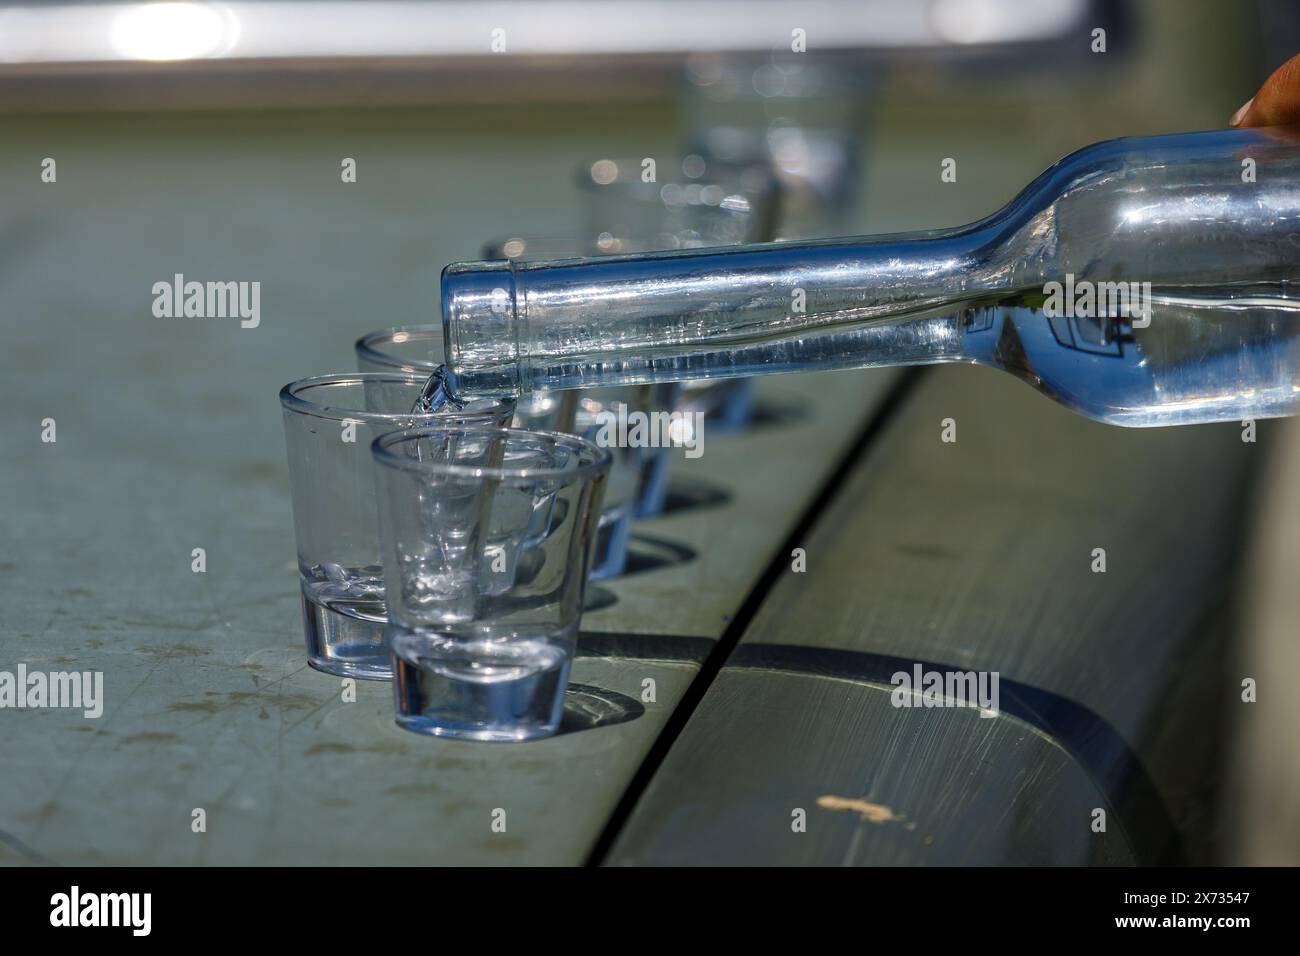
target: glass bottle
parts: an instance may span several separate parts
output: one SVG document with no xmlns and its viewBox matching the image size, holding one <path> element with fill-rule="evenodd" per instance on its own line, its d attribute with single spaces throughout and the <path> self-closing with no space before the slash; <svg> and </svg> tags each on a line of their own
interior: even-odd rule
<svg viewBox="0 0 1300 956">
<path fill-rule="evenodd" d="M 442 274 L 442 306 L 447 359 L 456 388 L 465 394 L 518 394 L 527 390 L 862 367 L 967 362 L 1004 369 L 1082 415 L 1119 425 L 1146 426 L 1277 416 L 1297 412 L 1300 390 L 1300 127 L 1217 131 L 1115 140 L 1088 146 L 1053 165 L 1001 211 L 972 225 L 930 232 L 551 262 L 452 264 Z"/>
</svg>

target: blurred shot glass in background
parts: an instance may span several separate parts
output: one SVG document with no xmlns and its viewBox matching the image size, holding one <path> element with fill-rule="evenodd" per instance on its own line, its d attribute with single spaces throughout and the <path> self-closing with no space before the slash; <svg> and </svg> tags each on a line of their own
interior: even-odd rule
<svg viewBox="0 0 1300 956">
<path fill-rule="evenodd" d="M 550 735 L 559 727 L 611 458 L 610 452 L 572 435 L 480 426 L 422 425 L 379 436 L 373 443 L 389 614 L 387 638 L 393 661 L 396 722 L 417 733 L 474 740 L 517 741 Z"/>
<path fill-rule="evenodd" d="M 390 371 L 377 373 L 323 375 L 289 383 L 280 392 L 287 448 L 308 661 L 316 669 L 342 676 L 388 680 L 392 672 L 383 639 L 386 610 L 370 442 L 381 433 L 420 423 L 506 424 L 513 413 L 513 402 L 477 399 L 461 409 L 422 414 L 411 413 L 428 376 Z"/>
<path fill-rule="evenodd" d="M 773 239 L 799 239 L 859 234 L 863 225 L 856 217 L 860 192 L 863 144 L 868 142 L 872 108 L 881 72 L 858 57 L 834 53 L 812 54 L 776 50 L 761 58 L 712 52 L 695 53 L 687 58 L 683 87 L 683 138 L 715 171 L 761 164 L 780 181 L 780 197 Z"/>
</svg>

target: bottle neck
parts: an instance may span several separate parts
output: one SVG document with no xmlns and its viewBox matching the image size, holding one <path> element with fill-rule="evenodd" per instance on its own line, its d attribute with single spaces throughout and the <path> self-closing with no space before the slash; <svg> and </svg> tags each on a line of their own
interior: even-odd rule
<svg viewBox="0 0 1300 956">
<path fill-rule="evenodd" d="M 447 359 L 460 391 L 515 394 L 536 389 L 742 376 L 769 372 L 971 360 L 1005 367 L 1038 381 L 1046 365 L 1024 352 L 1019 332 L 1004 340 L 991 334 L 1005 327 L 988 308 L 996 302 L 1065 311 L 1053 318 L 1074 321 L 1088 301 L 1057 303 L 1057 289 L 1080 281 L 1098 294 L 1118 284 L 1139 285 L 1152 306 L 1192 299 L 1236 312 L 1276 299 L 1289 314 L 1296 280 L 1296 223 L 1300 218 L 1300 127 L 1183 134 L 1094 144 L 1050 167 L 995 217 L 949 231 L 844 240 L 749 246 L 558 262 L 452 264 L 442 274 L 442 303 Z M 1047 334 L 1066 352 L 1113 344 L 1116 328 L 1074 329 L 1036 321 L 1029 333 Z M 1151 347 L 1167 349 L 1158 326 Z"/>
<path fill-rule="evenodd" d="M 560 262 L 454 264 L 443 271 L 442 288 L 447 355 L 460 391 L 491 393 L 753 375 L 759 373 L 943 362 L 963 359 L 959 314 L 966 305 L 994 295 L 998 269 L 989 269 L 998 229 L 989 221 L 956 230 L 805 243 L 784 243 Z"/>
</svg>

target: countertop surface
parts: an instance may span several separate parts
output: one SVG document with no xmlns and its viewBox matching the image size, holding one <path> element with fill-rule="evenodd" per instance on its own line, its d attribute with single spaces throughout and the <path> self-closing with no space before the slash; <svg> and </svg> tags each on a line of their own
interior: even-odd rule
<svg viewBox="0 0 1300 956">
<path fill-rule="evenodd" d="M 352 341 L 372 329 L 433 320 L 438 268 L 508 234 L 566 234 L 582 216 L 569 185 L 576 157 L 666 154 L 679 131 L 672 112 L 647 105 L 628 123 L 614 105 L 476 116 L 447 111 L 0 118 L 0 179 L 7 184 L 0 228 L 0 538 L 0 668 L 102 672 L 105 710 L 96 720 L 65 709 L 0 710 L 0 863 L 206 863 L 1141 862 L 1214 859 L 1220 844 L 1217 765 L 1240 675 L 1232 663 L 1229 605 L 1253 476 L 1277 431 L 1267 422 L 1249 444 L 1236 424 L 1156 431 L 1112 429 L 1075 417 L 1011 378 L 978 367 L 775 376 L 759 384 L 760 421 L 743 435 L 709 431 L 702 459 L 673 461 L 673 510 L 637 527 L 632 574 L 592 589 L 561 735 L 518 747 L 425 740 L 393 726 L 388 685 L 359 682 L 356 702 L 305 664 L 278 388 L 297 377 L 353 369 Z M 950 123 L 916 123 L 866 150 L 868 204 L 856 216 L 864 233 L 954 224 L 992 211 L 1052 158 L 1111 131 L 1099 107 L 1085 120 L 1030 110 L 961 140 L 959 181 L 934 205 L 936 171 L 971 100 L 948 104 Z M 890 707 L 893 674 L 915 667 L 999 673 L 1000 711 Z M 197 281 L 261 281 L 261 321 L 154 317 L 152 287 L 179 274 Z M 340 183 L 342 158 L 357 158 L 358 182 Z M 39 179 L 45 157 L 57 160 L 57 183 Z M 956 420 L 957 442 L 942 441 L 943 419 Z M 206 572 L 192 571 L 193 549 L 205 549 Z M 1107 571 L 1093 572 L 1094 549 L 1106 549 Z"/>
</svg>

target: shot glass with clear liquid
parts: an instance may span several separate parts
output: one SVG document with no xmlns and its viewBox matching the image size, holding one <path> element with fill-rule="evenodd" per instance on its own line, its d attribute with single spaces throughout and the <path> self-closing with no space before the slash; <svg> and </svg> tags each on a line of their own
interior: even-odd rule
<svg viewBox="0 0 1300 956">
<path fill-rule="evenodd" d="M 633 519 L 652 516 L 661 511 L 667 496 L 670 458 L 667 448 L 616 448 L 610 448 L 613 458 L 591 571 L 592 580 L 600 581 L 619 576 L 626 566 Z M 529 393 L 519 400 L 512 423 L 517 428 L 539 431 L 555 431 L 593 438 L 597 431 L 601 412 L 612 412 L 620 404 L 647 413 L 675 406 L 679 387 L 667 384 L 556 391 L 546 390 Z M 355 343 L 358 366 L 362 371 L 397 370 L 428 376 L 442 364 L 443 333 L 440 325 L 398 327 L 367 334 Z"/>
<path fill-rule="evenodd" d="M 382 639 L 387 619 L 370 443 L 378 434 L 421 423 L 505 424 L 513 413 L 513 402 L 479 399 L 460 409 L 414 415 L 412 411 L 428 376 L 390 371 L 380 373 L 323 375 L 290 383 L 279 392 L 283 413 L 295 525 L 304 628 L 309 664 L 319 670 L 336 675 L 372 679 L 391 678 L 389 657 Z"/>
<path fill-rule="evenodd" d="M 422 425 L 379 436 L 373 443 L 389 616 L 386 634 L 392 659 L 396 722 L 406 729 L 430 735 L 477 740 L 516 741 L 549 735 L 559 727 L 611 458 L 609 452 L 577 436 L 481 426 Z"/>
</svg>

